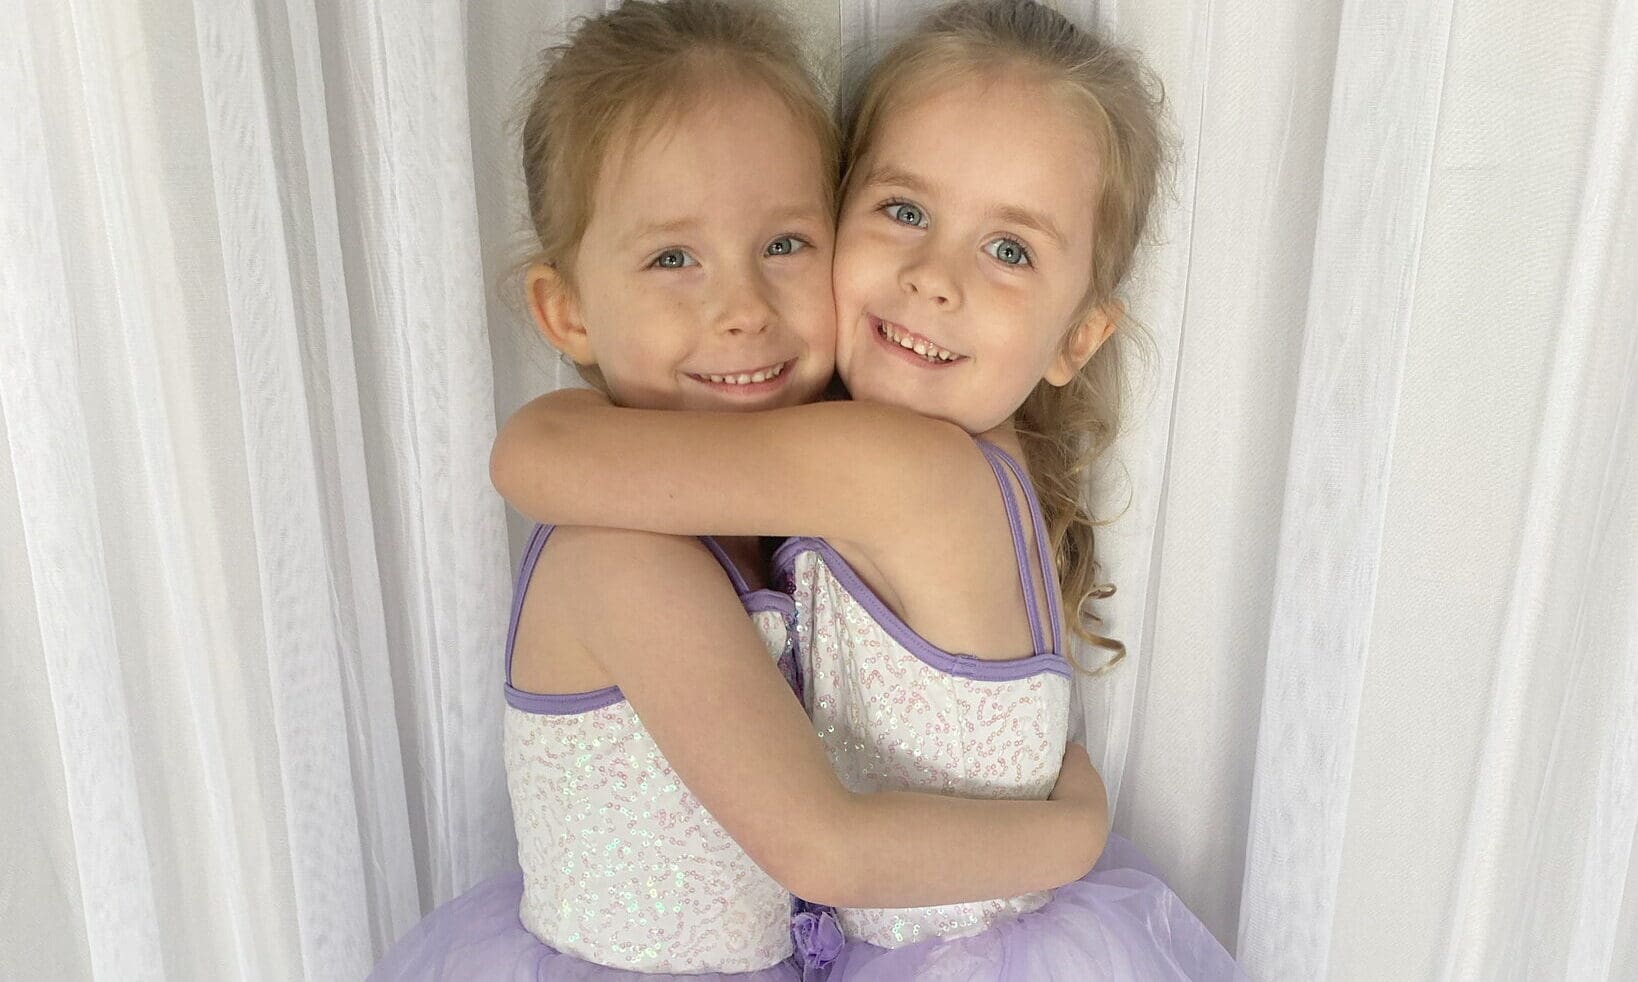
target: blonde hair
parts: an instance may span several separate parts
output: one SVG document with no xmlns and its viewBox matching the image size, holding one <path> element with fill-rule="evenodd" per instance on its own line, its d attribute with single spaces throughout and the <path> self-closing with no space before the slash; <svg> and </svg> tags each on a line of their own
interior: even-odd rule
<svg viewBox="0 0 1638 982">
<path fill-rule="evenodd" d="M 616 137 L 638 138 L 683 114 L 718 86 L 729 82 L 763 87 L 785 105 L 799 125 L 811 131 L 818 144 L 827 205 L 835 212 L 840 140 L 826 100 L 809 72 L 795 35 L 774 10 L 745 0 L 629 0 L 613 11 L 582 20 L 564 43 L 546 50 L 522 128 L 521 153 L 529 213 L 537 248 L 530 261 L 554 266 L 567 287 L 573 289 L 575 253 L 590 222 L 597 179 Z M 604 387 L 596 370 L 576 366 L 589 383 Z"/>
<path fill-rule="evenodd" d="M 1094 550 L 1096 525 L 1084 498 L 1092 466 L 1114 442 L 1127 389 L 1123 359 L 1133 325 L 1116 295 L 1131 269 L 1169 156 L 1162 118 L 1163 96 L 1159 82 L 1134 53 L 1030 0 L 959 0 L 935 10 L 871 69 L 854 99 L 846 131 L 844 189 L 856 179 L 886 116 L 933 88 L 961 78 L 1023 68 L 1078 108 L 1098 147 L 1092 260 L 1087 289 L 1072 326 L 1102 307 L 1116 318 L 1118 329 L 1070 381 L 1060 388 L 1040 381 L 1013 417 L 1040 500 L 1051 546 L 1056 557 L 1068 626 L 1079 637 L 1112 653 L 1095 672 L 1105 671 L 1124 657 L 1125 646 L 1092 630 L 1101 620 L 1088 604 L 1114 594 L 1114 585 L 1102 581 Z"/>
</svg>

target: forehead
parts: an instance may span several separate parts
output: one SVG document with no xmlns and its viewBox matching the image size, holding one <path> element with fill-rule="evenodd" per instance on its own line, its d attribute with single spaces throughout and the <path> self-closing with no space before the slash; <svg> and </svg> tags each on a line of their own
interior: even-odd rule
<svg viewBox="0 0 1638 982">
<path fill-rule="evenodd" d="M 624 123 L 609 143 L 595 194 L 597 210 L 694 210 L 735 205 L 785 207 L 794 202 L 822 204 L 825 195 L 819 138 L 774 93 L 753 89 L 721 87 L 701 93 L 678 112 L 662 112 L 650 119 Z"/>
<path fill-rule="evenodd" d="M 918 97 L 908 98 L 890 106 L 879 121 L 866 158 L 860 162 L 865 180 L 884 172 L 914 176 L 934 192 L 984 206 L 1038 211 L 1061 216 L 1066 230 L 1090 229 L 1098 174 L 1098 149 L 1084 113 L 1062 92 L 1039 80 L 1002 77 L 970 77 L 944 84 Z"/>
</svg>

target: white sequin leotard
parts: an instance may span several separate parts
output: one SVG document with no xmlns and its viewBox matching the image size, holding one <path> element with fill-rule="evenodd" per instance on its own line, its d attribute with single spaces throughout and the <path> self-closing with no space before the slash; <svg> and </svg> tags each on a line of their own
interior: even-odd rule
<svg viewBox="0 0 1638 982">
<path fill-rule="evenodd" d="M 504 755 L 524 879 L 520 916 L 525 927 L 555 949 L 601 965 L 652 973 L 744 972 L 771 967 L 791 954 L 791 896 L 745 854 L 683 785 L 617 687 L 560 696 L 525 693 L 510 685 L 512 650 L 525 591 L 551 526 L 540 526 L 530 538 L 518 582 L 508 640 Z M 792 612 L 790 598 L 773 590 L 750 590 L 719 545 L 704 540 L 727 572 L 768 647 L 790 679 L 794 672 L 786 624 Z"/>
<path fill-rule="evenodd" d="M 842 782 L 854 791 L 914 790 L 969 797 L 1045 798 L 1054 786 L 1067 741 L 1070 669 L 1063 657 L 1055 578 L 1037 501 L 1021 467 L 1000 449 L 980 441 L 979 446 L 995 472 L 1005 500 L 1035 647 L 1028 657 L 998 662 L 944 652 L 925 640 L 889 610 L 831 545 L 816 538 L 789 539 L 774 558 L 796 603 L 799 666 L 806 705 Z M 976 903 L 905 909 L 842 908 L 836 912 L 846 937 L 893 949 L 935 937 L 952 938 L 979 933 L 1000 918 L 1038 909 L 1049 897 L 1043 893 Z M 1037 542 L 1051 629 L 1040 624 L 1017 503 L 1005 474 L 1010 471 L 1020 483 Z"/>
</svg>

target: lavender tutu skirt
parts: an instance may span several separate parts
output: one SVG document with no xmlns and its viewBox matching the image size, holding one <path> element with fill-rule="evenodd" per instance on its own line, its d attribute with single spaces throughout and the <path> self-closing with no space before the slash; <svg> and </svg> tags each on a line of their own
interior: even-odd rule
<svg viewBox="0 0 1638 982">
<path fill-rule="evenodd" d="M 436 909 L 393 945 L 368 978 L 372 982 L 434 982 L 438 980 L 494 980 L 498 982 L 710 982 L 796 982 L 803 974 L 790 960 L 764 970 L 744 973 L 654 974 L 605 967 L 559 951 L 542 942 L 525 928 L 518 917 L 524 882 L 521 870 L 493 877 Z"/>
<path fill-rule="evenodd" d="M 1041 909 L 996 923 L 980 934 L 956 939 L 934 939 L 888 950 L 860 941 L 842 941 L 831 924 L 821 926 L 810 919 L 797 956 L 806 963 L 806 979 L 828 982 L 897 982 L 910 979 L 939 982 L 1087 982 L 1098 980 L 1243 980 L 1247 977 L 1217 940 L 1164 883 L 1156 870 L 1128 840 L 1112 835 L 1095 869 L 1080 880 L 1058 889 Z"/>
<path fill-rule="evenodd" d="M 438 980 L 496 980 L 500 982 L 796 982 L 902 982 L 1060 982 L 1197 980 L 1243 980 L 1247 977 L 1213 936 L 1164 883 L 1155 868 L 1126 839 L 1112 835 L 1095 869 L 1084 878 L 1059 889 L 1042 909 L 997 923 L 979 935 L 951 940 L 935 939 L 890 950 L 841 938 L 833 920 L 814 909 L 796 917 L 797 959 L 758 972 L 679 975 L 641 973 L 601 966 L 555 950 L 527 931 L 518 918 L 523 878 L 519 871 L 492 878 L 436 909 L 392 947 L 370 976 L 371 982 L 434 982 Z"/>
</svg>

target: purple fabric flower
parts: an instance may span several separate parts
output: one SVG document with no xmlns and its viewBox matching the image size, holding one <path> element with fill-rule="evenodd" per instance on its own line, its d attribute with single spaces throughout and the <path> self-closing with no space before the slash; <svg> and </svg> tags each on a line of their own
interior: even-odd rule
<svg viewBox="0 0 1638 982">
<path fill-rule="evenodd" d="M 797 959 L 805 969 L 821 969 L 829 965 L 843 951 L 844 937 L 831 908 L 804 904 L 805 908 L 792 916 L 791 933 Z"/>
</svg>

